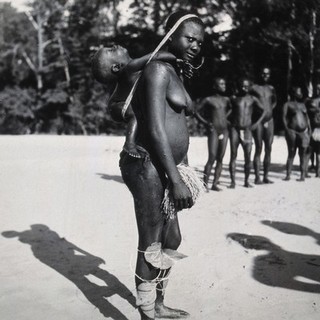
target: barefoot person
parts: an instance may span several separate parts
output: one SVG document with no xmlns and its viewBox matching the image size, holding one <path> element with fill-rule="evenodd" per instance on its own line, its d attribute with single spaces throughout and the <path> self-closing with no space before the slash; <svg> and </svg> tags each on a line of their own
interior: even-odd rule
<svg viewBox="0 0 320 320">
<path fill-rule="evenodd" d="M 311 136 L 310 147 L 311 147 L 310 154 L 314 153 L 315 157 L 315 167 L 316 177 L 320 177 L 320 83 L 316 83 L 316 94 L 314 98 L 308 103 L 308 108 L 307 108 L 310 121 L 311 129 Z"/>
<path fill-rule="evenodd" d="M 140 58 L 133 59 L 130 57 L 127 50 L 121 46 L 117 45 L 113 45 L 112 47 L 103 47 L 96 52 L 92 60 L 92 71 L 95 79 L 101 83 L 112 85 L 116 82 L 115 88 L 108 102 L 108 108 L 114 121 L 127 123 L 126 138 L 125 143 L 123 148 L 132 156 L 136 157 L 140 157 L 139 153 L 136 148 L 135 141 L 137 121 L 130 105 L 126 108 L 124 108 L 126 99 L 132 87 L 146 64 L 150 59 L 168 61 L 166 62 L 178 63 L 176 58 L 171 52 L 157 52 L 153 58 L 150 53 Z"/>
<path fill-rule="evenodd" d="M 137 290 L 137 303 L 142 319 L 169 318 L 184 318 L 188 316 L 187 312 L 166 307 L 163 302 L 169 272 L 175 257 L 182 257 L 176 251 L 180 244 L 181 238 L 177 212 L 192 207 L 200 189 L 198 176 L 189 168 L 181 165 L 187 154 L 189 143 L 189 137 L 186 119 L 186 110 L 191 108 L 192 102 L 184 86 L 180 69 L 174 64 L 161 61 L 150 61 L 144 69 L 132 100 L 132 107 L 137 119 L 137 136 L 136 141 L 141 158 L 131 157 L 125 150 L 121 153 L 120 166 L 123 179 L 133 196 L 139 237 L 135 278 Z M 172 13 L 166 23 L 167 51 L 190 64 L 199 55 L 204 36 L 204 26 L 202 20 L 195 15 L 190 15 L 183 12 Z"/>
<path fill-rule="evenodd" d="M 265 115 L 261 122 L 253 132 L 252 131 L 255 144 L 254 164 L 255 178 L 255 184 L 268 183 L 273 183 L 268 177 L 269 170 L 271 161 L 271 152 L 274 135 L 274 129 L 273 110 L 276 105 L 276 95 L 274 87 L 269 84 L 270 77 L 271 71 L 268 67 L 262 69 L 261 75 L 261 79 L 259 84 L 254 84 L 251 89 L 251 94 L 257 97 L 260 101 L 265 110 Z M 264 173 L 263 175 L 263 179 L 261 182 L 260 175 L 260 170 L 262 147 L 264 142 L 265 154 L 263 164 Z"/>
<path fill-rule="evenodd" d="M 238 92 L 237 96 L 231 99 L 232 104 L 230 137 L 230 147 L 231 151 L 229 168 L 231 181 L 230 188 L 235 188 L 236 183 L 235 181 L 236 161 L 239 144 L 241 144 L 244 152 L 244 168 L 245 178 L 244 187 L 252 187 L 249 180 L 251 165 L 252 135 L 252 130 L 255 130 L 264 117 L 266 111 L 257 98 L 249 94 L 251 83 L 248 79 L 244 78 L 239 83 Z M 260 108 L 261 110 L 260 116 L 254 124 L 252 120 L 256 108 Z"/>
<path fill-rule="evenodd" d="M 198 111 L 196 113 L 196 118 L 207 127 L 208 145 L 208 151 L 209 157 L 204 169 L 204 182 L 208 191 L 208 183 L 213 164 L 216 160 L 216 164 L 213 183 L 212 190 L 218 191 L 222 190 L 216 185 L 218 184 L 222 169 L 222 163 L 228 140 L 228 122 L 227 118 L 231 111 L 231 103 L 229 98 L 225 96 L 226 88 L 226 81 L 222 78 L 216 78 L 214 82 L 214 87 L 215 95 L 207 97 L 201 101 L 198 107 Z"/>
<path fill-rule="evenodd" d="M 300 178 L 296 181 L 304 181 L 306 174 L 307 158 L 306 156 L 310 141 L 310 136 L 311 130 L 309 120 L 305 103 L 301 87 L 294 87 L 292 90 L 291 99 L 284 104 L 282 117 L 285 131 L 285 136 L 287 144 L 288 150 L 288 156 L 286 166 L 286 176 L 284 180 L 290 180 L 294 157 L 296 153 L 297 147 L 299 151 L 300 163 Z"/>
</svg>

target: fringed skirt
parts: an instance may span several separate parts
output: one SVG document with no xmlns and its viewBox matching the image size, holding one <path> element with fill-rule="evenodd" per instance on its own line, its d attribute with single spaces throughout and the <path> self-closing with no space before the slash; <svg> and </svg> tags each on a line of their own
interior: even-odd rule
<svg viewBox="0 0 320 320">
<path fill-rule="evenodd" d="M 186 185 L 191 193 L 193 202 L 197 200 L 199 196 L 204 190 L 204 184 L 202 180 L 198 176 L 194 169 L 184 164 L 179 164 L 177 167 L 183 181 Z M 165 215 L 167 219 L 173 219 L 177 211 L 175 207 L 172 192 L 172 187 L 169 183 L 164 192 L 163 202 L 162 200 L 161 208 Z"/>
</svg>

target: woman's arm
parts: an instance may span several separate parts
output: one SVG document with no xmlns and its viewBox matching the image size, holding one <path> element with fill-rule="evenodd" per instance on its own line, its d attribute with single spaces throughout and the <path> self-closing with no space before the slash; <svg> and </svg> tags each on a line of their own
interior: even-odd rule
<svg viewBox="0 0 320 320">
<path fill-rule="evenodd" d="M 283 123 L 285 131 L 287 132 L 289 131 L 287 117 L 288 107 L 288 103 L 289 102 L 285 103 L 283 107 L 282 118 Z"/>
<path fill-rule="evenodd" d="M 271 86 L 272 96 L 272 110 L 276 107 L 277 103 L 277 97 L 276 92 L 273 86 Z"/>
<path fill-rule="evenodd" d="M 181 179 L 174 160 L 171 148 L 169 144 L 168 137 L 165 128 L 165 120 L 167 104 L 166 99 L 167 88 L 170 80 L 170 76 L 166 66 L 159 63 L 150 63 L 144 72 L 145 100 L 145 109 L 142 111 L 145 113 L 147 130 L 150 135 L 151 143 L 158 159 L 167 173 L 169 180 L 173 183 L 178 183 Z"/>
<path fill-rule="evenodd" d="M 168 86 L 171 79 L 170 72 L 174 72 L 168 69 L 171 67 L 157 61 L 152 63 L 148 64 L 144 72 L 144 81 L 145 107 L 143 111 L 146 119 L 147 130 L 151 140 L 151 145 L 158 160 L 161 164 L 165 172 L 173 187 L 173 196 L 175 200 L 176 208 L 179 210 L 193 206 L 192 205 L 191 193 L 182 180 L 177 168 L 169 142 L 165 126 L 165 121 L 167 109 L 168 108 L 166 99 Z"/>
</svg>

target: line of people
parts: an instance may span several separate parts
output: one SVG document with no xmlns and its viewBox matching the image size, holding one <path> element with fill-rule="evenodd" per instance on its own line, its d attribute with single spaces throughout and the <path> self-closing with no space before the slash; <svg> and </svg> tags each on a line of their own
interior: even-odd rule
<svg viewBox="0 0 320 320">
<path fill-rule="evenodd" d="M 278 101 L 274 87 L 270 83 L 271 71 L 267 66 L 261 70 L 259 82 L 253 85 L 248 78 L 242 78 L 238 83 L 237 94 L 231 97 L 226 97 L 226 80 L 221 77 L 215 79 L 213 89 L 213 95 L 200 100 L 197 104 L 195 116 L 207 128 L 208 144 L 208 159 L 204 169 L 204 181 L 209 191 L 208 181 L 215 162 L 215 168 L 213 182 L 211 189 L 215 191 L 221 190 L 218 186 L 219 180 L 222 170 L 222 164 L 229 138 L 230 140 L 230 158 L 229 169 L 231 181 L 230 188 L 236 188 L 235 178 L 237 154 L 240 143 L 244 153 L 244 187 L 253 187 L 249 182 L 251 167 L 251 156 L 253 140 L 255 144 L 255 153 L 253 159 L 255 179 L 255 184 L 270 184 L 274 182 L 269 179 L 272 147 L 274 135 L 274 122 L 273 113 Z M 308 175 L 308 164 L 310 157 L 316 162 L 315 169 L 317 178 L 320 174 L 320 82 L 316 87 L 315 97 L 311 99 L 304 99 L 301 87 L 293 87 L 291 91 L 291 98 L 283 105 L 282 119 L 285 131 L 285 136 L 288 148 L 288 156 L 286 166 L 286 176 L 284 180 L 290 180 L 294 157 L 298 148 L 300 159 L 300 176 L 299 181 L 303 181 Z M 261 157 L 263 145 L 265 153 L 263 163 L 263 178 L 260 177 Z"/>
</svg>

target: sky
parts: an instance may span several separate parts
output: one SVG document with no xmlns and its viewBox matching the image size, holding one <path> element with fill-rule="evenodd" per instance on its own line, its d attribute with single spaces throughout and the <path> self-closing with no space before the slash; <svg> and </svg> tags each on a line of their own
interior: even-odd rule
<svg viewBox="0 0 320 320">
<path fill-rule="evenodd" d="M 0 2 L 10 2 L 12 6 L 16 8 L 20 11 L 23 11 L 27 9 L 26 5 L 27 1 L 28 0 L 0 0 Z"/>
<path fill-rule="evenodd" d="M 230 29 L 232 24 L 232 20 L 230 16 L 226 15 L 225 15 L 222 20 L 220 24 L 214 27 L 214 32 L 218 32 L 228 30 Z M 27 8 L 26 4 L 29 0 L 0 0 L 0 2 L 10 2 L 12 6 L 16 8 L 20 11 L 24 11 L 28 9 Z M 130 4 L 132 0 L 123 0 L 120 6 L 123 17 L 122 17 L 125 21 L 126 19 L 126 14 L 130 14 L 128 9 Z"/>
</svg>

